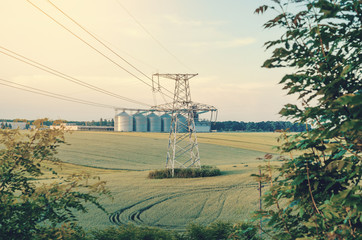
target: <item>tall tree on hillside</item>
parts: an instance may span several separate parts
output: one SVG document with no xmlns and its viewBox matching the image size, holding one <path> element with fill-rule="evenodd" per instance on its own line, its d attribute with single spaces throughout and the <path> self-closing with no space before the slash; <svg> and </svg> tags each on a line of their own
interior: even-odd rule
<svg viewBox="0 0 362 240">
<path fill-rule="evenodd" d="M 313 128 L 299 134 L 282 136 L 284 142 L 280 149 L 284 153 L 289 154 L 289 158 L 283 164 L 275 178 L 269 178 L 271 187 L 264 197 L 267 209 L 258 213 L 270 227 L 263 229 L 275 239 L 362 239 L 362 209 L 361 172 L 362 162 L 361 154 L 362 146 L 362 86 L 361 73 L 362 19 L 361 0 L 272 0 L 271 4 L 259 7 L 255 12 L 260 13 L 273 9 L 277 15 L 263 26 L 268 29 L 277 28 L 284 29 L 284 34 L 278 39 L 265 43 L 267 49 L 272 48 L 273 52 L 271 58 L 265 61 L 263 67 L 270 68 L 288 67 L 293 72 L 284 76 L 280 82 L 289 93 L 299 97 L 300 104 L 288 104 L 280 111 L 281 115 L 305 124 L 311 124 Z M 296 150 L 300 154 L 292 154 Z"/>
</svg>

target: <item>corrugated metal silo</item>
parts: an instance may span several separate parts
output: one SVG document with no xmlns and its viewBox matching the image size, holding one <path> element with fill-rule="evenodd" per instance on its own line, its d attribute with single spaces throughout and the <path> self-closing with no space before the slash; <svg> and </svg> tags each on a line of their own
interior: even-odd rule
<svg viewBox="0 0 362 240">
<path fill-rule="evenodd" d="M 133 131 L 133 120 L 131 116 L 125 112 L 123 112 L 115 116 L 114 131 L 127 132 Z"/>
<path fill-rule="evenodd" d="M 143 114 L 139 113 L 133 115 L 134 123 L 134 131 L 139 132 L 146 132 L 147 130 L 147 119 Z"/>
<path fill-rule="evenodd" d="M 161 118 L 157 115 L 154 113 L 152 113 L 147 116 L 148 124 L 149 128 L 147 129 L 151 132 L 161 132 Z"/>
<path fill-rule="evenodd" d="M 183 115 L 179 114 L 178 114 L 177 118 L 178 117 L 177 131 L 180 132 L 186 132 L 188 131 L 187 120 Z"/>
<path fill-rule="evenodd" d="M 166 114 L 161 115 L 161 128 L 162 132 L 170 132 L 171 117 L 170 115 L 165 113 Z"/>
</svg>

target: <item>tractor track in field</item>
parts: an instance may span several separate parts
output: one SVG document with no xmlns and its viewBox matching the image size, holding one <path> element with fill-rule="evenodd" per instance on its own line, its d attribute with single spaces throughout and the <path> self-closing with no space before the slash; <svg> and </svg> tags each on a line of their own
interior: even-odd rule
<svg viewBox="0 0 362 240">
<path fill-rule="evenodd" d="M 205 187 L 197 189 L 186 189 L 174 190 L 174 192 L 162 193 L 156 194 L 139 201 L 135 202 L 124 207 L 120 209 L 109 215 L 109 221 L 114 224 L 118 225 L 122 225 L 126 224 L 131 223 L 138 225 L 144 225 L 162 227 L 173 229 L 180 227 L 172 224 L 166 226 L 164 225 L 157 224 L 158 220 L 152 223 L 145 215 L 145 213 L 151 210 L 155 207 L 168 201 L 176 201 L 182 198 L 188 198 L 188 199 L 194 195 L 197 195 L 211 193 L 220 193 L 216 201 L 218 206 L 215 211 L 215 215 L 209 220 L 213 221 L 217 219 L 222 214 L 227 197 L 227 192 L 239 188 L 249 188 L 258 187 L 258 183 L 242 183 L 226 186 Z M 200 210 L 195 215 L 194 219 L 189 219 L 192 220 L 199 218 L 204 210 L 208 197 L 200 204 Z M 168 213 L 172 215 L 172 212 Z"/>
<path fill-rule="evenodd" d="M 212 221 L 214 221 L 219 217 L 220 217 L 221 214 L 223 210 L 225 203 L 226 199 L 226 195 L 225 192 L 222 192 L 219 197 L 218 202 L 220 205 L 218 209 L 217 213 L 215 217 Z"/>
</svg>

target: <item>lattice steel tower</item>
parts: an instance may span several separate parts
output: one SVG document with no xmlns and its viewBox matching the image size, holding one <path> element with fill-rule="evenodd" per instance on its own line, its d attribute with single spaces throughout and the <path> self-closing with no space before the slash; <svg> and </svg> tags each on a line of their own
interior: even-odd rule
<svg viewBox="0 0 362 240">
<path fill-rule="evenodd" d="M 169 140 L 166 164 L 166 168 L 172 169 L 172 175 L 174 175 L 174 169 L 177 168 L 201 167 L 199 152 L 194 119 L 197 114 L 197 105 L 194 105 L 191 100 L 191 96 L 189 82 L 190 79 L 198 74 L 154 74 L 154 76 L 167 78 L 175 80 L 175 85 L 173 101 L 174 102 L 154 107 L 160 110 L 171 110 L 171 122 Z"/>
</svg>

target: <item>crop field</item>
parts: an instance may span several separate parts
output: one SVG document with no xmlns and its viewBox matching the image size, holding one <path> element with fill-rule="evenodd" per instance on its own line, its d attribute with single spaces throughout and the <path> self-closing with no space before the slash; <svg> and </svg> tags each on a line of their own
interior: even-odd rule
<svg viewBox="0 0 362 240">
<path fill-rule="evenodd" d="M 273 153 L 272 146 L 277 145 L 276 137 L 280 134 L 272 133 L 199 133 L 198 137 L 201 160 L 201 164 L 218 166 L 222 170 L 222 175 L 217 177 L 186 179 L 147 179 L 149 170 L 164 168 L 169 134 L 153 133 L 75 132 L 66 136 L 66 141 L 71 145 L 64 145 L 60 148 L 59 156 L 65 163 L 62 169 L 63 173 L 86 171 L 99 176 L 107 182 L 107 186 L 112 192 L 113 200 L 105 197 L 100 200 L 110 214 L 108 215 L 97 209 L 92 207 L 88 213 L 79 215 L 80 224 L 89 229 L 132 223 L 137 225 L 156 226 L 176 230 L 183 230 L 188 223 L 193 222 L 208 224 L 216 220 L 235 222 L 240 222 L 250 217 L 251 212 L 259 207 L 258 189 L 257 182 L 249 175 L 258 172 L 258 166 L 265 163 L 261 160 L 256 160 L 266 153 Z M 272 164 L 279 164 L 276 160 Z"/>
</svg>

